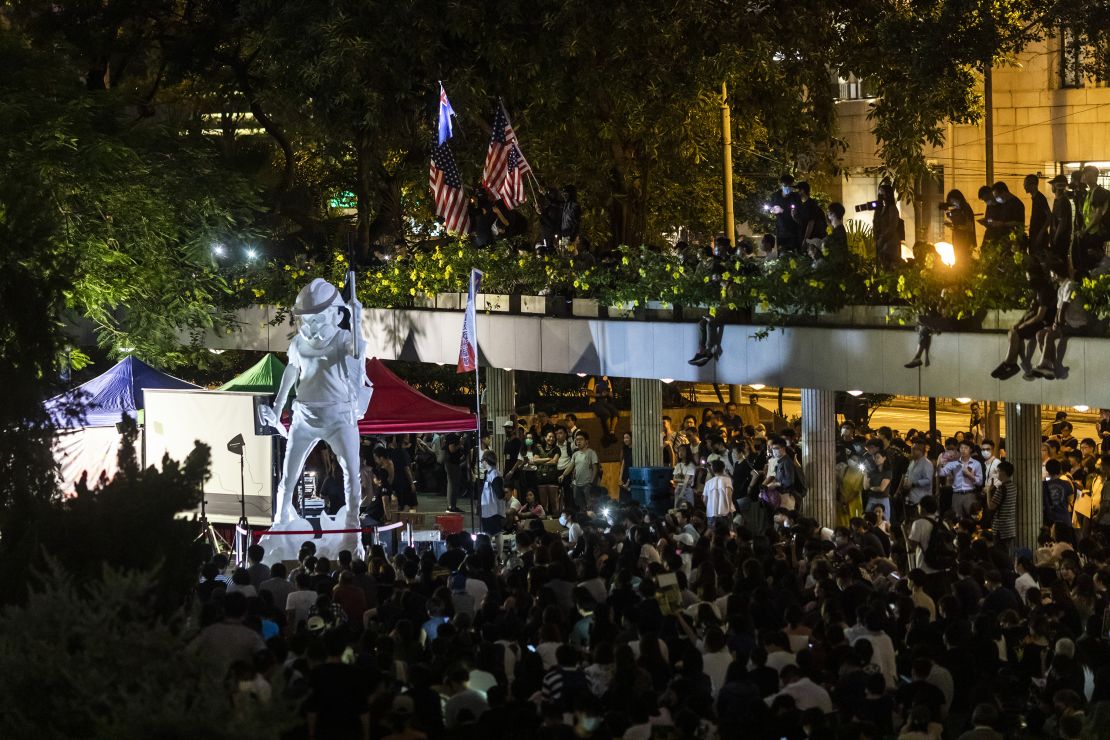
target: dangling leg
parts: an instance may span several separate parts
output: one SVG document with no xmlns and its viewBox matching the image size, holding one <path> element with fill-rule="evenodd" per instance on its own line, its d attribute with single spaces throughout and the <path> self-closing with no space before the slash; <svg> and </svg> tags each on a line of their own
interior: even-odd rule
<svg viewBox="0 0 1110 740">
<path fill-rule="evenodd" d="M 715 358 L 719 358 L 722 353 L 722 344 L 724 325 L 720 318 L 711 316 L 708 320 L 708 327 L 709 345 L 708 350 Z"/>
<path fill-rule="evenodd" d="M 904 365 L 907 369 L 920 368 L 923 364 L 928 366 L 928 360 L 922 361 L 923 354 L 927 358 L 932 335 L 931 330 L 927 328 L 924 324 L 919 324 L 918 329 L 918 345 L 917 350 L 912 360 Z"/>
<path fill-rule="evenodd" d="M 703 317 L 698 321 L 699 341 L 699 349 L 695 356 L 688 361 L 688 364 L 699 366 L 705 365 L 711 357 L 710 332 L 710 321 L 708 317 Z"/>
</svg>

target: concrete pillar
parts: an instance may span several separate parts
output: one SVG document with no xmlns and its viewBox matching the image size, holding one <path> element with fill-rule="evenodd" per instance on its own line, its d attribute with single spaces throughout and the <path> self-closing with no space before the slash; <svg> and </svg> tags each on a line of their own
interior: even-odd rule
<svg viewBox="0 0 1110 740">
<path fill-rule="evenodd" d="M 511 413 L 515 412 L 516 404 L 515 376 L 512 370 L 489 367 L 484 369 L 485 381 L 485 389 L 482 412 L 484 419 L 488 419 L 492 428 L 491 447 L 498 457 L 499 465 L 504 459 L 505 435 L 503 425 Z"/>
<path fill-rule="evenodd" d="M 803 468 L 808 491 L 803 511 L 806 516 L 812 516 L 824 527 L 836 527 L 837 506 L 836 483 L 836 438 L 838 430 L 835 411 L 835 391 L 802 388 L 801 393 L 801 439 Z"/>
<path fill-rule="evenodd" d="M 633 457 L 633 466 L 638 467 L 657 467 L 663 464 L 661 437 L 662 427 L 662 384 L 661 380 L 631 378 L 631 426 Z"/>
<path fill-rule="evenodd" d="M 1040 406 L 1036 404 L 1018 403 L 1005 403 L 1005 439 L 1006 459 L 1014 465 L 1018 496 L 1016 504 L 1016 546 L 1035 548 L 1042 522 L 1041 429 Z"/>
</svg>

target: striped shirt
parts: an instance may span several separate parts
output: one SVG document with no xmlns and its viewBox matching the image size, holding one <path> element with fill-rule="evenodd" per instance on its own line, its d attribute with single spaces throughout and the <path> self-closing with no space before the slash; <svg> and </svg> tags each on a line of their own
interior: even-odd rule
<svg viewBox="0 0 1110 740">
<path fill-rule="evenodd" d="M 1000 483 L 995 489 L 991 498 L 991 504 L 994 508 L 994 515 L 992 527 L 997 540 L 1002 540 L 1016 537 L 1015 513 L 1016 509 L 1017 485 L 1012 479 L 1004 483 Z"/>
</svg>

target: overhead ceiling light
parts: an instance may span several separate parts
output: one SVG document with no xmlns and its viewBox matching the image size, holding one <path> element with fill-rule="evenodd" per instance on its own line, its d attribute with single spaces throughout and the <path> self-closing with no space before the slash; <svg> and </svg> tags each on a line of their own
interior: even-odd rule
<svg viewBox="0 0 1110 740">
<path fill-rule="evenodd" d="M 583 372 L 576 373 L 578 377 L 583 378 L 587 377 L 587 373 Z"/>
<path fill-rule="evenodd" d="M 1076 405 L 1072 408 L 1077 411 L 1081 413 L 1085 413 L 1085 412 L 1089 411 L 1090 406 L 1083 404 L 1079 404 L 1081 405 Z"/>
<path fill-rule="evenodd" d="M 749 387 L 754 390 L 757 391 L 763 390 L 766 387 L 765 384 L 759 383 L 749 384 Z"/>
<path fill-rule="evenodd" d="M 847 393 L 852 396 L 855 397 L 862 395 L 863 391 L 861 390 L 848 390 Z"/>
<path fill-rule="evenodd" d="M 959 397 L 955 399 L 958 403 L 962 404 L 966 404 L 970 402 L 971 400 L 970 398 L 966 397 Z"/>
<path fill-rule="evenodd" d="M 661 378 L 660 380 L 662 383 L 669 384 L 674 382 L 674 378 Z"/>
</svg>

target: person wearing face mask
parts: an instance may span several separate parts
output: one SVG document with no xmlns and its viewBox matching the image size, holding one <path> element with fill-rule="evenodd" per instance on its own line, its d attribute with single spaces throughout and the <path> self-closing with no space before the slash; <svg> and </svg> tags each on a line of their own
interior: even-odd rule
<svg viewBox="0 0 1110 740">
<path fill-rule="evenodd" d="M 991 186 L 985 185 L 979 188 L 977 195 L 979 200 L 984 203 L 984 216 L 977 221 L 984 226 L 983 245 L 1004 240 L 1007 232 L 1000 222 L 1000 206 L 995 197 Z"/>
<path fill-rule="evenodd" d="M 1074 266 L 1078 273 L 1083 274 L 1100 262 L 1105 253 L 1105 244 L 1110 238 L 1110 192 L 1099 184 L 1100 171 L 1097 167 L 1089 165 L 1082 170 L 1082 183 L 1086 187 L 1081 197 L 1077 192 L 1076 199 L 1078 213 L 1073 253 Z"/>
<path fill-rule="evenodd" d="M 994 444 L 993 440 L 985 439 L 980 445 L 980 449 L 982 460 L 984 482 L 983 487 L 984 501 L 989 502 L 994 492 L 1000 485 L 998 474 L 999 465 L 1003 461 L 995 455 Z"/>
<path fill-rule="evenodd" d="M 780 437 L 774 437 L 770 444 L 771 456 L 767 464 L 767 476 L 764 481 L 764 487 L 777 493 L 781 506 L 788 510 L 793 510 L 796 506 L 796 500 L 794 494 L 796 475 L 794 459 L 788 452 L 785 441 Z"/>
<path fill-rule="evenodd" d="M 779 179 L 780 187 L 770 198 L 770 213 L 776 217 L 776 236 L 777 251 L 780 256 L 785 253 L 798 251 L 801 245 L 799 224 L 794 219 L 794 210 L 800 203 L 800 199 L 794 188 L 794 178 L 789 174 L 783 174 Z"/>
<path fill-rule="evenodd" d="M 1024 203 L 1010 192 L 1008 187 L 1003 181 L 998 181 L 991 186 L 991 191 L 998 208 L 993 217 L 997 226 L 1003 230 L 1004 236 L 1013 236 L 1023 243 L 1025 236 L 1025 208 Z"/>
</svg>

